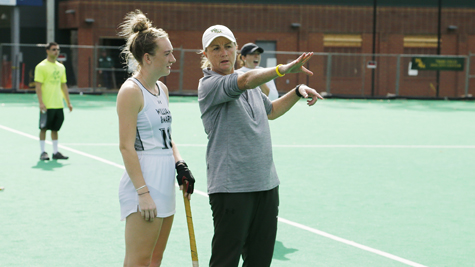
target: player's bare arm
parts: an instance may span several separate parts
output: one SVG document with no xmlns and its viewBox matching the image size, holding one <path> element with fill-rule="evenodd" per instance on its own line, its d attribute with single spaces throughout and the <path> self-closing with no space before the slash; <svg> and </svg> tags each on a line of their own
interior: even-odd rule
<svg viewBox="0 0 475 267">
<path fill-rule="evenodd" d="M 42 93 L 41 86 L 42 88 L 42 83 L 38 82 L 35 82 L 35 90 L 38 98 L 40 111 L 42 112 L 46 112 L 46 107 L 44 103 L 43 102 Z"/>
<path fill-rule="evenodd" d="M 71 113 L 73 109 L 73 107 L 70 100 L 68 88 L 66 83 L 62 83 L 61 86 L 61 88 L 63 92 L 63 94 L 67 104 L 70 111 Z"/>
</svg>

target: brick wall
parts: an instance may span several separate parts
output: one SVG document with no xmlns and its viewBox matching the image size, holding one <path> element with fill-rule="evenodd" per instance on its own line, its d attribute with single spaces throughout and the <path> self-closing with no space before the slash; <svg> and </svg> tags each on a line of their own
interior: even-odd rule
<svg viewBox="0 0 475 267">
<path fill-rule="evenodd" d="M 97 45 L 100 38 L 117 36 L 117 28 L 126 13 L 135 9 L 141 9 L 153 21 L 154 25 L 167 31 L 175 48 L 200 49 L 202 32 L 211 25 L 220 24 L 228 26 L 234 33 L 240 45 L 249 42 L 268 40 L 276 41 L 277 51 L 306 51 L 323 52 L 323 33 L 362 34 L 362 53 L 372 53 L 372 43 L 373 11 L 372 7 L 290 5 L 178 3 L 166 2 L 81 1 L 60 1 L 59 8 L 59 29 L 78 29 L 78 45 Z M 421 8 L 383 7 L 378 9 L 376 53 L 387 54 L 403 53 L 403 35 L 426 34 L 437 35 L 437 8 Z M 475 53 L 475 9 L 444 8 L 442 15 L 442 54 L 453 55 L 467 55 L 470 51 Z M 290 75 L 277 80 L 277 87 L 284 92 L 301 82 L 308 82 L 319 91 L 325 90 L 325 80 L 323 70 L 324 59 L 315 57 L 308 65 L 316 75 L 307 78 L 303 75 Z M 379 62 L 375 81 L 377 95 L 383 96 L 389 93 L 394 93 L 396 67 L 393 60 L 388 59 Z M 464 90 L 464 72 L 441 72 L 441 95 L 453 97 L 462 95 Z M 194 90 L 197 85 L 197 81 L 202 75 L 199 67 L 198 56 L 187 56 L 185 62 L 185 70 L 184 88 Z M 401 80 L 400 91 L 410 95 L 427 93 L 429 82 L 422 78 L 408 81 Z M 80 82 L 87 80 L 80 78 L 92 75 L 84 71 L 92 52 L 85 52 L 79 56 Z M 356 87 L 351 80 L 331 81 L 341 93 L 350 93 L 348 88 Z M 371 93 L 371 70 L 366 70 L 364 87 L 357 92 Z M 173 73 L 167 79 L 171 91 L 178 87 L 176 80 L 177 73 Z M 278 63 L 284 63 L 289 58 L 278 55 Z M 447 30 L 448 25 L 456 25 L 458 29 L 452 32 Z M 291 27 L 291 23 L 300 23 L 301 27 L 297 30 Z M 85 22 L 85 18 L 93 18 L 95 23 L 89 24 Z M 475 81 L 469 91 L 475 94 Z M 64 13 L 73 8 L 76 13 Z"/>
</svg>

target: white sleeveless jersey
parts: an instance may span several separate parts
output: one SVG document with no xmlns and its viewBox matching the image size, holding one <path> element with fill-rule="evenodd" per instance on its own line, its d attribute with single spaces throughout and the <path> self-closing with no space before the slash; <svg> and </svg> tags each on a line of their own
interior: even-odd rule
<svg viewBox="0 0 475 267">
<path fill-rule="evenodd" d="M 165 92 L 160 87 L 158 83 L 157 84 L 159 91 L 159 95 L 156 96 L 151 93 L 135 78 L 129 78 L 139 86 L 142 91 L 144 98 L 144 105 L 142 109 L 138 114 L 137 121 L 135 148 L 136 151 L 147 151 L 154 150 L 155 153 L 166 154 L 172 154 L 171 135 L 171 127 L 172 117 L 168 105 L 168 101 Z"/>
<path fill-rule="evenodd" d="M 157 217 L 164 218 L 171 216 L 175 213 L 175 162 L 171 145 L 171 115 L 168 106 L 168 101 L 165 93 L 157 83 L 160 92 L 158 96 L 153 95 L 147 90 L 143 86 L 136 78 L 129 79 L 136 83 L 141 89 L 143 94 L 144 104 L 142 109 L 138 114 L 137 121 L 135 147 L 140 164 L 143 177 L 151 196 L 155 203 L 157 210 Z M 140 210 L 139 203 L 139 198 L 134 186 L 127 172 L 125 170 L 119 185 L 119 198 L 121 210 L 121 219 L 124 220 L 131 214 Z"/>
</svg>

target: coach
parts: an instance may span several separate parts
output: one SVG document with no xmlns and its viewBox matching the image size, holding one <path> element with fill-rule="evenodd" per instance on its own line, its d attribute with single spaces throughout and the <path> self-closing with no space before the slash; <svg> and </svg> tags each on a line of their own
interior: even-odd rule
<svg viewBox="0 0 475 267">
<path fill-rule="evenodd" d="M 268 119 L 276 119 L 289 110 L 301 97 L 310 98 L 308 105 L 313 106 L 318 98 L 323 99 L 315 90 L 305 85 L 299 85 L 280 98 L 272 102 L 257 86 L 287 74 L 304 72 L 309 75 L 314 74 L 303 66 L 314 53 L 305 53 L 292 62 L 285 65 L 279 65 L 275 68 L 262 68 L 240 73 L 234 71 L 238 47 L 233 33 L 226 26 L 216 25 L 205 30 L 202 39 L 202 66 L 204 77 L 199 80 L 198 97 L 202 121 L 208 137 L 208 142 L 206 159 L 207 163 L 208 193 L 214 221 L 214 233 L 210 263 L 211 267 L 238 266 L 241 254 L 244 261 L 243 266 L 254 267 L 270 266 L 272 259 L 277 228 L 277 220 L 279 201 L 278 191 L 279 181 L 273 161 L 271 138 Z"/>
</svg>

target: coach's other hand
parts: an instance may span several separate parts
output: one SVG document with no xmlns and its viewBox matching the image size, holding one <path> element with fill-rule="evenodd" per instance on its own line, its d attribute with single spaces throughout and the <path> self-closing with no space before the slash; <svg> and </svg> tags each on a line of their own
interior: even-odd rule
<svg viewBox="0 0 475 267">
<path fill-rule="evenodd" d="M 180 190 L 185 191 L 186 191 L 185 196 L 189 199 L 191 199 L 191 195 L 194 191 L 194 186 L 195 180 L 185 161 L 181 160 L 176 163 L 177 177 L 177 181 L 180 186 Z M 186 185 L 186 189 L 184 189 L 184 185 Z"/>
<path fill-rule="evenodd" d="M 297 94 L 302 96 L 302 98 L 312 98 L 308 100 L 307 101 L 307 105 L 311 106 L 315 104 L 316 103 L 318 99 L 324 99 L 320 94 L 313 89 L 304 84 L 302 84 L 295 90 L 298 90 L 299 94 Z"/>
<path fill-rule="evenodd" d="M 307 75 L 312 76 L 313 72 L 309 70 L 305 67 L 304 66 L 307 62 L 313 55 L 313 51 L 308 53 L 304 53 L 301 55 L 296 59 L 289 63 L 284 65 L 278 66 L 278 69 L 281 74 L 300 73 L 304 73 Z"/>
</svg>

